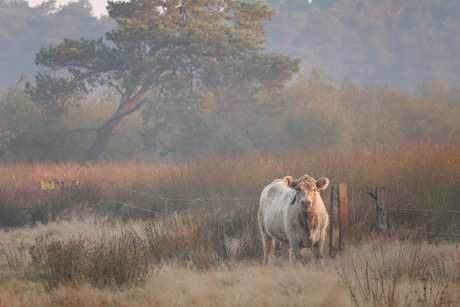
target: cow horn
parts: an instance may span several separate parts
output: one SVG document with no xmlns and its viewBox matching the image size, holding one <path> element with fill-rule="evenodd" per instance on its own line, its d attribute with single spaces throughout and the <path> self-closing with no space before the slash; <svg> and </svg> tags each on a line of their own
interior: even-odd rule
<svg viewBox="0 0 460 307">
<path fill-rule="evenodd" d="M 294 197 L 291 203 L 290 204 L 290 205 L 294 205 L 296 201 L 296 195 L 294 195 Z"/>
</svg>

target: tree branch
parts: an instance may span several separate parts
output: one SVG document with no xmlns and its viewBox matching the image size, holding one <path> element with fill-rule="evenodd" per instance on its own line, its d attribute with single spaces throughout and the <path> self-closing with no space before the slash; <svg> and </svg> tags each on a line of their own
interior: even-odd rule
<svg viewBox="0 0 460 307">
<path fill-rule="evenodd" d="M 132 113 L 141 107 L 147 100 L 141 100 L 135 104 L 130 108 L 124 111 L 115 113 L 115 114 L 95 130 L 101 130 L 105 128 L 109 125 L 122 118 Z"/>
<path fill-rule="evenodd" d="M 107 84 L 112 87 L 117 91 L 118 91 L 121 96 L 123 94 L 120 88 L 114 84 L 110 81 L 107 81 Z"/>
</svg>

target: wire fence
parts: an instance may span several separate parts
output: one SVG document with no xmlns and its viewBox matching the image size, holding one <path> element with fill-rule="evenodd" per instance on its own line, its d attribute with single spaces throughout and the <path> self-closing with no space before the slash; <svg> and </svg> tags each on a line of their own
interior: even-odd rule
<svg viewBox="0 0 460 307">
<path fill-rule="evenodd" d="M 95 190 L 98 189 L 106 190 L 107 198 L 94 201 L 95 202 L 109 202 L 145 212 L 161 215 L 170 215 L 169 210 L 169 206 L 173 203 L 177 202 L 201 204 L 208 202 L 213 202 L 217 203 L 222 202 L 259 202 L 258 198 L 221 197 L 206 198 L 183 198 L 167 197 L 160 195 L 155 195 L 119 186 L 114 183 L 110 185 L 103 185 L 95 187 L 80 187 L 74 180 L 70 186 L 66 187 L 63 182 L 56 182 L 55 193 L 59 193 L 63 194 L 67 192 Z M 460 210 L 442 210 L 426 209 L 404 208 L 387 207 L 385 203 L 385 192 L 384 188 L 376 188 L 376 194 L 368 192 L 376 201 L 377 223 L 378 232 L 385 232 L 387 227 L 387 212 L 402 212 L 423 213 L 459 214 Z M 154 210 L 150 208 L 144 208 L 131 202 L 121 201 L 118 197 L 119 191 L 123 191 L 158 201 L 163 202 L 163 206 L 162 210 Z M 414 233 L 432 235 L 460 237 L 460 234 L 435 231 L 419 231 L 398 229 L 399 232 Z M 4 184 L 0 184 L 0 190 L 4 191 L 14 192 L 15 188 L 24 185 Z M 16 209 L 31 210 L 36 208 L 29 206 L 25 206 Z M 329 202 L 331 201 L 326 198 L 323 200 L 329 212 Z M 41 189 L 34 188 L 35 193 Z M 47 194 L 48 190 L 42 190 Z M 92 200 L 84 200 L 90 202 Z"/>
<path fill-rule="evenodd" d="M 206 202 L 236 201 L 249 202 L 259 201 L 258 198 L 219 197 L 213 198 L 178 198 L 155 195 L 119 186 L 114 183 L 110 185 L 102 185 L 95 187 L 84 187 L 78 186 L 78 182 L 73 180 L 70 186 L 66 186 L 64 181 L 59 181 L 46 183 L 42 183 L 42 188 L 36 187 L 34 186 L 31 190 L 29 185 L 28 187 L 30 191 L 45 193 L 44 195 L 49 196 L 49 193 L 59 194 L 64 194 L 68 192 L 84 191 L 101 189 L 106 191 L 107 194 L 111 194 L 110 198 L 93 201 L 89 200 L 84 200 L 90 202 L 109 202 L 125 206 L 134 209 L 156 214 L 165 215 L 171 215 L 168 212 L 168 203 L 175 202 L 195 203 L 200 204 Z M 121 201 L 116 199 L 118 191 L 125 191 L 137 195 L 164 202 L 165 213 L 157 210 L 153 210 L 145 208 L 126 202 Z M 0 190 L 4 192 L 11 192 L 21 185 L 7 184 L 0 184 Z M 17 207 L 14 209 L 23 210 L 31 210 L 36 209 L 36 207 L 26 206 L 24 207 Z"/>
<path fill-rule="evenodd" d="M 127 206 L 133 208 L 141 210 L 148 212 L 153 213 L 164 215 L 168 215 L 168 214 L 156 211 L 151 210 L 136 206 L 126 203 L 117 201 L 112 201 L 115 203 L 116 203 Z"/>
<path fill-rule="evenodd" d="M 167 197 L 160 195 L 156 195 L 116 185 L 113 181 L 111 185 L 102 185 L 91 187 L 82 187 L 74 180 L 70 186 L 65 186 L 65 181 L 55 181 L 53 185 L 52 189 L 44 189 L 43 182 L 41 190 L 39 187 L 31 187 L 26 185 L 29 191 L 33 190 L 35 194 L 38 193 L 45 197 L 52 195 L 61 196 L 72 195 L 81 191 L 85 196 L 87 191 L 94 190 L 102 190 L 106 197 L 105 199 L 92 200 L 88 199 L 84 199 L 81 201 L 92 203 L 105 203 L 121 205 L 132 209 L 163 216 L 167 216 L 173 214 L 169 209 L 177 202 L 196 204 L 200 205 L 206 203 L 215 203 L 221 206 L 214 209 L 218 213 L 222 208 L 222 203 L 229 202 L 259 202 L 259 198 L 222 197 L 187 198 Z M 162 206 L 156 207 L 146 208 L 137 204 L 144 202 L 133 198 L 127 201 L 121 200 L 127 196 L 119 193 L 123 192 L 151 199 L 156 201 L 163 202 Z M 0 184 L 0 191 L 5 192 L 14 192 L 14 188 L 20 185 Z M 38 207 L 30 206 L 16 207 L 14 209 L 23 210 L 34 210 Z M 329 212 L 329 199 L 325 198 L 324 202 Z M 176 208 L 181 208 L 180 211 L 186 209 L 176 204 Z M 2 186 L 7 187 L 13 187 L 13 189 L 2 189 Z M 21 193 L 22 191 L 16 191 Z"/>
<path fill-rule="evenodd" d="M 460 234 L 447 233 L 431 232 L 424 232 L 416 231 L 404 230 L 400 230 L 400 232 L 412 233 L 421 234 L 437 235 L 444 236 L 451 236 L 460 237 Z"/>
<path fill-rule="evenodd" d="M 421 209 L 415 209 L 397 208 L 386 208 L 386 210 L 395 211 L 405 211 L 422 212 L 431 212 L 448 213 L 460 213 L 460 211 L 452 210 L 439 210 Z"/>
<path fill-rule="evenodd" d="M 393 212 L 397 212 L 426 213 L 456 214 L 460 213 L 460 210 L 419 209 L 411 208 L 403 208 L 387 207 L 386 203 L 385 188 L 383 187 L 379 187 L 375 189 L 375 194 L 369 191 L 368 193 L 376 202 L 376 207 L 377 227 L 378 233 L 386 233 L 388 226 L 388 211 Z M 445 236 L 460 237 L 460 233 L 452 233 L 432 231 L 419 231 L 411 230 L 399 229 L 395 231 L 401 232 L 430 235 Z"/>
<path fill-rule="evenodd" d="M 386 208 L 387 211 L 396 211 L 415 212 L 419 212 L 440 213 L 460 213 L 460 211 L 456 210 L 441 210 L 423 209 L 419 209 L 399 208 Z M 460 237 L 460 234 L 454 233 L 435 232 L 429 231 L 420 231 L 406 230 L 402 229 L 398 231 L 401 232 L 418 234 L 422 234 L 438 236 L 445 236 Z"/>
</svg>

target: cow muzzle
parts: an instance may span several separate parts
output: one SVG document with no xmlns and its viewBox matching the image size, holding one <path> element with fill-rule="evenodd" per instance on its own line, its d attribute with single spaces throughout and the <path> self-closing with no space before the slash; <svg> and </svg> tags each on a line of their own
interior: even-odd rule
<svg viewBox="0 0 460 307">
<path fill-rule="evenodd" d="M 311 201 L 307 199 L 308 200 L 301 200 L 300 203 L 301 207 L 305 208 L 309 208 L 312 207 L 312 203 Z"/>
</svg>

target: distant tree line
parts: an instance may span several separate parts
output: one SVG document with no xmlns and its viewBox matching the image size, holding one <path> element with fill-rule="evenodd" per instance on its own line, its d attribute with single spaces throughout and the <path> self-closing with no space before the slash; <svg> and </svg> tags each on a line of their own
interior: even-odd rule
<svg viewBox="0 0 460 307">
<path fill-rule="evenodd" d="M 63 6 L 58 6 L 55 1 L 46 1 L 39 5 L 32 8 L 26 0 L 0 0 L 0 87 L 4 88 L 16 84 L 23 73 L 31 79 L 39 69 L 34 62 L 36 53 L 44 46 L 54 45 L 64 38 L 78 38 L 82 37 L 93 38 L 101 37 L 106 32 L 113 28 L 115 23 L 112 19 L 105 17 L 98 19 L 91 14 L 91 6 L 88 0 L 73 1 Z"/>
<path fill-rule="evenodd" d="M 293 84 L 274 98 L 267 93 L 262 92 L 253 100 L 242 103 L 236 103 L 230 99 L 218 104 L 213 99 L 204 99 L 192 108 L 178 104 L 163 105 L 154 103 L 144 106 L 141 113 L 133 113 L 123 122 L 111 140 L 102 157 L 109 160 L 124 160 L 135 159 L 147 161 L 169 158 L 184 160 L 200 155 L 217 154 L 224 155 L 257 153 L 277 156 L 295 150 L 334 148 L 339 149 L 343 146 L 382 144 L 390 146 L 401 146 L 412 142 L 455 143 L 460 139 L 460 86 L 452 87 L 434 79 L 425 80 L 419 87 L 415 96 L 395 87 L 374 85 L 348 80 L 337 82 L 315 70 L 309 76 L 302 76 Z M 0 161 L 23 161 L 50 160 L 55 161 L 78 160 L 92 141 L 92 133 L 88 128 L 113 112 L 117 107 L 109 93 L 58 109 L 32 101 L 20 84 L 11 88 L 0 97 Z"/>
<path fill-rule="evenodd" d="M 350 78 L 368 83 L 395 85 L 409 91 L 413 94 L 422 81 L 432 77 L 456 84 L 460 82 L 460 1 L 454 0 L 435 1 L 431 0 L 314 0 L 311 4 L 305 0 L 264 0 L 277 11 L 272 21 L 264 22 L 267 34 L 266 50 L 279 52 L 301 59 L 303 72 L 307 73 L 314 68 L 320 68 L 335 78 Z M 0 0 L 0 87 L 4 88 L 15 84 L 24 72 L 31 79 L 39 69 L 34 63 L 35 55 L 41 47 L 58 44 L 63 38 L 84 38 L 91 39 L 101 37 L 116 26 L 115 20 L 106 16 L 99 19 L 91 15 L 91 7 L 88 0 L 78 0 L 63 6 L 57 6 L 55 1 L 48 1 L 36 7 L 30 7 L 26 0 Z"/>
<path fill-rule="evenodd" d="M 347 77 L 369 83 L 396 85 L 413 93 L 421 82 L 431 77 L 459 84 L 460 78 L 460 1 L 456 0 L 338 0 L 314 0 L 311 4 L 303 0 L 266 0 L 278 12 L 271 23 L 266 23 L 267 35 L 267 49 L 281 52 L 302 59 L 303 71 L 308 71 L 314 67 L 320 67 L 332 76 L 342 78 Z"/>
<path fill-rule="evenodd" d="M 184 157 L 211 152 L 222 154 L 256 152 L 264 154 L 281 155 L 293 150 L 337 148 L 359 144 L 365 146 L 376 144 L 391 146 L 401 146 L 412 142 L 453 143 L 460 139 L 460 86 L 453 87 L 433 78 L 423 81 L 414 96 L 394 86 L 368 84 L 349 80 L 337 81 L 314 69 L 310 75 L 303 75 L 292 85 L 275 98 L 268 93 L 261 94 L 256 101 L 240 104 L 234 103 L 217 105 L 209 102 L 200 109 L 192 110 L 186 109 L 166 111 L 161 117 L 149 117 L 148 108 L 143 114 L 145 122 L 141 134 L 145 149 L 157 154 Z"/>
</svg>

